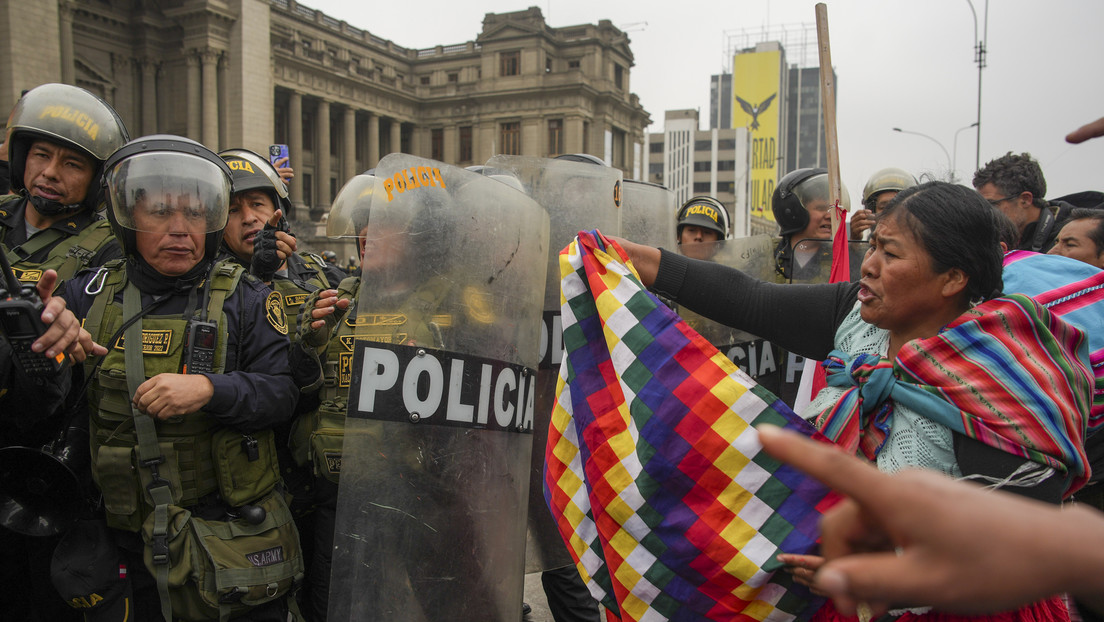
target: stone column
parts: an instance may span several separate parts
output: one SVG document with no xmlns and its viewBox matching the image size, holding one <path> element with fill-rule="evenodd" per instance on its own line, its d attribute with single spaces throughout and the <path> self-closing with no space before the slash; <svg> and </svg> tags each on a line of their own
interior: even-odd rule
<svg viewBox="0 0 1104 622">
<path fill-rule="evenodd" d="M 443 134 L 443 154 L 445 162 L 453 164 L 461 164 L 459 157 L 459 129 L 457 125 L 452 125 L 445 128 Z"/>
<path fill-rule="evenodd" d="M 344 113 L 344 117 L 342 129 L 343 135 L 343 139 L 342 178 L 338 180 L 339 187 L 345 183 L 356 174 L 356 143 L 358 136 L 356 129 L 356 111 L 351 107 L 346 107 Z"/>
<path fill-rule="evenodd" d="M 315 173 L 315 200 L 311 210 L 311 220 L 317 223 L 330 206 L 332 199 L 330 195 L 330 171 L 331 165 L 330 146 L 330 102 L 323 100 L 319 100 L 316 118 Z"/>
<path fill-rule="evenodd" d="M 58 5 L 59 23 L 61 74 L 61 81 L 66 84 L 75 85 L 75 72 L 73 38 L 73 18 L 74 2 L 67 0 L 62 0 Z"/>
<path fill-rule="evenodd" d="M 142 102 L 141 106 L 142 134 L 148 135 L 157 133 L 157 84 L 156 80 L 157 66 L 152 59 L 146 58 L 141 62 L 142 80 Z"/>
<path fill-rule="evenodd" d="M 302 97 L 300 93 L 292 91 L 289 96 L 288 117 L 288 137 L 289 157 L 292 168 L 297 170 L 297 177 L 301 175 L 303 158 Z M 294 208 L 297 209 L 303 205 L 303 193 L 302 182 L 301 178 L 291 180 L 289 184 L 289 196 Z"/>
<path fill-rule="evenodd" d="M 200 64 L 198 54 L 194 51 L 186 56 L 187 70 L 187 137 L 202 142 L 201 127 L 202 122 L 201 103 Z"/>
<path fill-rule="evenodd" d="M 402 151 L 401 138 L 401 122 L 397 119 L 392 119 L 390 130 L 390 149 L 392 153 L 398 153 Z"/>
<path fill-rule="evenodd" d="M 373 168 L 377 165 L 380 158 L 379 121 L 379 116 L 373 112 L 368 115 L 368 128 L 367 151 L 365 166 L 366 170 Z"/>
<path fill-rule="evenodd" d="M 220 150 L 230 146 L 230 119 L 231 115 L 230 90 L 228 86 L 228 67 L 229 59 L 227 54 L 223 53 L 219 58 L 217 65 L 217 78 L 218 142 Z"/>
<path fill-rule="evenodd" d="M 202 74 L 202 144 L 213 150 L 218 150 L 218 115 L 218 104 L 217 69 L 219 53 L 215 50 L 209 48 L 202 51 L 200 55 Z"/>
</svg>

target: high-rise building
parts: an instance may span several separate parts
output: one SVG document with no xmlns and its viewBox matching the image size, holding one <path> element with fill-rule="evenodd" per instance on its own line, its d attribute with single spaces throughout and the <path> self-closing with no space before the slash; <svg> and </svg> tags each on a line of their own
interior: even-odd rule
<svg viewBox="0 0 1104 622">
<path fill-rule="evenodd" d="M 796 168 L 826 166 L 827 160 L 820 87 L 820 69 L 816 59 L 815 28 L 806 25 L 781 26 L 768 31 L 743 31 L 728 38 L 732 62 L 726 72 L 711 76 L 710 128 L 722 129 L 743 125 L 751 132 L 749 209 L 751 233 L 773 233 L 776 229 L 770 206 L 770 198 L 778 178 Z"/>
<path fill-rule="evenodd" d="M 596 155 L 631 176 L 638 170 L 649 116 L 630 89 L 633 58 L 628 36 L 609 21 L 557 28 L 548 26 L 539 8 L 484 16 L 482 31 L 471 41 L 422 49 L 405 48 L 388 39 L 291 0 L 167 0 L 160 2 L 81 0 L 6 0 L 0 13 L 0 106 L 13 106 L 21 91 L 51 81 L 78 85 L 102 97 L 116 109 L 134 136 L 168 132 L 193 138 L 214 149 L 242 147 L 264 153 L 271 143 L 286 143 L 296 176 L 289 187 L 297 219 L 317 222 L 347 178 L 372 167 L 387 153 L 400 151 L 459 165 L 480 164 L 496 153 L 542 156 L 584 152 Z"/>
<path fill-rule="evenodd" d="M 663 131 L 648 134 L 648 181 L 664 185 L 675 194 L 679 206 L 692 196 L 707 195 L 718 199 L 729 212 L 734 237 L 743 237 L 750 234 L 750 226 L 748 206 L 749 134 L 745 128 L 699 130 L 699 118 L 697 109 L 665 111 Z"/>
</svg>

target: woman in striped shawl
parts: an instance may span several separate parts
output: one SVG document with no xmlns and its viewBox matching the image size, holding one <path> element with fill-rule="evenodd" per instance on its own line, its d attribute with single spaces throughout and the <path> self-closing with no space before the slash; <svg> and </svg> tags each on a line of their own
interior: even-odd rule
<svg viewBox="0 0 1104 622">
<path fill-rule="evenodd" d="M 929 469 L 1055 503 L 1081 486 L 1090 474 L 1084 450 L 1085 427 L 1092 401 L 1093 382 L 1084 335 L 1024 295 L 1002 296 L 1001 253 L 991 207 L 973 189 L 935 181 L 903 191 L 878 217 L 857 283 L 780 286 L 756 280 L 719 264 L 693 261 L 669 252 L 630 243 L 624 244 L 645 285 L 701 315 L 760 336 L 801 355 L 825 361 L 827 384 L 805 413 L 833 441 L 891 473 L 908 467 Z M 1012 611 L 986 616 L 962 617 L 931 610 L 920 603 L 903 603 L 888 619 L 935 621 L 952 620 L 1062 621 L 1070 619 L 1060 599 L 1053 598 Z M 823 560 L 814 556 L 781 556 L 799 581 L 808 582 Z M 845 619 L 828 604 L 813 620 Z"/>
</svg>

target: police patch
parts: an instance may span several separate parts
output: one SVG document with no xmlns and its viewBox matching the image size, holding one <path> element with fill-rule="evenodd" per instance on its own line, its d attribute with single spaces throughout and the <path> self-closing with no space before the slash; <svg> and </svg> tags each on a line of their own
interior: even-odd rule
<svg viewBox="0 0 1104 622">
<path fill-rule="evenodd" d="M 297 307 L 303 304 L 310 294 L 302 293 L 300 294 L 290 294 L 284 295 L 284 304 L 289 307 Z"/>
<path fill-rule="evenodd" d="M 16 273 L 16 277 L 20 282 L 36 284 L 41 278 L 44 271 L 37 269 L 22 270 L 14 267 L 12 271 Z"/>
<path fill-rule="evenodd" d="M 277 292 L 273 291 L 267 297 L 265 301 L 265 316 L 267 320 L 274 329 L 280 333 L 286 335 L 288 331 L 287 317 L 284 311 L 282 296 Z"/>
<path fill-rule="evenodd" d="M 338 452 L 323 452 L 327 470 L 330 474 L 339 475 L 341 470 L 341 466 L 342 454 Z"/>
</svg>

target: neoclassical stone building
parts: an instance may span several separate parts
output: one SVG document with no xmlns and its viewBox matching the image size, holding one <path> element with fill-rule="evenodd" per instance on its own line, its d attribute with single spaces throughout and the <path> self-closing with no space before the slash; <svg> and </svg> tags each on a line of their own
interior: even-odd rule
<svg viewBox="0 0 1104 622">
<path fill-rule="evenodd" d="M 539 156 L 584 152 L 602 157 L 631 177 L 641 164 L 644 132 L 650 117 L 629 87 L 633 58 L 628 37 L 609 22 L 550 28 L 538 8 L 485 16 L 481 33 L 471 42 L 412 50 L 292 0 L 0 0 L 0 107 L 13 105 L 22 90 L 54 80 L 78 85 L 103 97 L 117 109 L 133 135 L 172 133 L 194 138 L 213 148 L 247 147 L 263 154 L 270 143 L 287 143 L 297 177 L 290 187 L 299 220 L 318 220 L 346 179 L 375 165 L 382 155 L 398 150 L 459 165 L 480 164 L 499 153 Z"/>
</svg>

